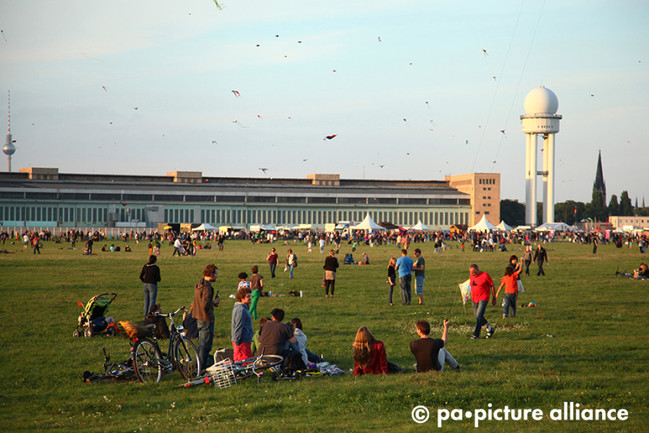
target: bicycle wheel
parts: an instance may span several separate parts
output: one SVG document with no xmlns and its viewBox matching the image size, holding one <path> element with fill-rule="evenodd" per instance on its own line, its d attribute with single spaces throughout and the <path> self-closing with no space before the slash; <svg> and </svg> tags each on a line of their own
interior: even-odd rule
<svg viewBox="0 0 649 433">
<path fill-rule="evenodd" d="M 156 345 L 151 341 L 147 339 L 142 339 L 138 341 L 133 349 L 133 358 L 134 368 L 136 376 L 140 382 L 147 383 L 159 382 L 162 377 L 163 367 L 159 360 L 163 357 Z"/>
<path fill-rule="evenodd" d="M 196 347 L 192 341 L 184 338 L 179 338 L 176 343 L 174 352 L 176 367 L 183 379 L 190 379 L 197 378 L 201 370 L 200 362 Z"/>
<path fill-rule="evenodd" d="M 283 357 L 279 355 L 262 355 L 262 356 L 251 358 L 241 361 L 235 362 L 234 370 L 237 377 L 242 379 L 253 375 L 259 373 L 264 370 L 280 365 L 283 361 Z"/>
</svg>

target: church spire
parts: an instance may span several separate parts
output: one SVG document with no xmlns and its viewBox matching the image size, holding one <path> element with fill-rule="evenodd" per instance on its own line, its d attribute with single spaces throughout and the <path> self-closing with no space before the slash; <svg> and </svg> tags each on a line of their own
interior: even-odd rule
<svg viewBox="0 0 649 433">
<path fill-rule="evenodd" d="M 593 187 L 593 191 L 597 190 L 601 192 L 604 204 L 606 205 L 606 189 L 603 174 L 601 158 L 601 151 L 600 149 L 598 159 L 597 168 L 595 181 Z"/>
</svg>

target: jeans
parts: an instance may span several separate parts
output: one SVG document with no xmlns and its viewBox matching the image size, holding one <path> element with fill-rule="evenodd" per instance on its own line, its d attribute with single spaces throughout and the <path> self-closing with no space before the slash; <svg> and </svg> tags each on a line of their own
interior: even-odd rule
<svg viewBox="0 0 649 433">
<path fill-rule="evenodd" d="M 293 266 L 293 264 L 289 264 L 288 266 L 289 270 L 289 278 L 292 279 L 293 279 L 294 264 Z"/>
<path fill-rule="evenodd" d="M 277 265 L 277 263 L 275 262 L 269 264 L 271 276 L 271 278 L 275 278 L 275 272 Z"/>
<path fill-rule="evenodd" d="M 213 363 L 209 355 L 212 348 L 214 332 L 214 323 L 197 320 L 198 336 L 198 347 L 197 349 L 200 362 L 200 368 L 204 369 Z"/>
<path fill-rule="evenodd" d="M 150 307 L 156 303 L 157 291 L 157 284 L 153 283 L 144 283 L 143 286 L 144 310 L 144 316 L 146 316 L 149 312 Z"/>
<path fill-rule="evenodd" d="M 538 262 L 538 269 L 537 276 L 541 275 L 545 276 L 545 273 L 543 269 L 543 262 Z"/>
<path fill-rule="evenodd" d="M 475 329 L 473 335 L 479 337 L 482 326 L 485 325 L 490 326 L 488 321 L 486 320 L 484 316 L 488 302 L 489 301 L 480 301 L 477 303 L 473 303 L 474 315 L 476 319 L 476 324 Z"/>
<path fill-rule="evenodd" d="M 392 284 L 388 284 L 389 288 L 389 303 L 392 304 L 393 292 L 395 286 Z"/>
<path fill-rule="evenodd" d="M 458 369 L 459 365 L 455 358 L 444 348 L 440 348 L 438 355 L 438 364 L 440 368 L 439 371 L 443 371 L 446 362 L 452 369 Z"/>
<path fill-rule="evenodd" d="M 411 275 L 409 274 L 399 278 L 401 291 L 402 303 L 404 305 L 410 305 L 411 301 Z"/>
<path fill-rule="evenodd" d="M 504 300 L 504 305 L 503 316 L 508 317 L 509 313 L 509 309 L 511 306 L 512 312 L 511 317 L 514 318 L 516 317 L 516 306 L 517 294 L 515 293 L 505 293 Z"/>
<path fill-rule="evenodd" d="M 335 280 L 325 280 L 325 291 L 326 295 L 329 295 L 329 291 L 331 288 L 331 294 L 332 298 L 334 296 L 335 284 Z"/>
<path fill-rule="evenodd" d="M 415 276 L 415 280 L 416 294 L 419 295 L 423 295 L 423 288 L 424 284 L 425 276 Z"/>
</svg>

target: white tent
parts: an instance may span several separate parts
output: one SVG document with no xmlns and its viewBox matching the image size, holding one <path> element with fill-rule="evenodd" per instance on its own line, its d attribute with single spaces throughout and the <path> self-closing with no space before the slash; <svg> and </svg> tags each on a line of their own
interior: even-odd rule
<svg viewBox="0 0 649 433">
<path fill-rule="evenodd" d="M 192 231 L 201 231 L 214 230 L 218 230 L 218 228 L 211 225 L 207 223 L 204 223 L 199 226 L 195 228 L 192 229 Z"/>
<path fill-rule="evenodd" d="M 497 227 L 496 225 L 497 229 L 498 229 L 502 231 L 511 231 L 512 229 L 512 227 L 505 223 L 503 219 Z"/>
<path fill-rule="evenodd" d="M 496 230 L 497 228 L 487 220 L 485 215 L 483 215 L 482 219 L 477 224 L 473 226 L 468 228 L 468 231 L 481 231 Z"/>
<path fill-rule="evenodd" d="M 417 224 L 414 226 L 410 228 L 410 230 L 423 231 L 428 231 L 429 229 L 428 227 L 423 224 L 421 220 L 419 220 Z"/>
<path fill-rule="evenodd" d="M 561 222 L 557 223 L 546 223 L 541 225 L 536 228 L 535 227 L 535 231 L 572 231 L 573 229 L 572 227 L 565 223 Z"/>
<path fill-rule="evenodd" d="M 350 227 L 350 229 L 355 230 L 385 230 L 385 228 L 379 225 L 370 217 L 369 213 L 368 213 L 365 218 L 362 222 L 355 226 Z"/>
</svg>

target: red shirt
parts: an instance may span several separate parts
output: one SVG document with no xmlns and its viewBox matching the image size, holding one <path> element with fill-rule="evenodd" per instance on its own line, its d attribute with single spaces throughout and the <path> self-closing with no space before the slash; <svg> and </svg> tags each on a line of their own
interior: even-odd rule
<svg viewBox="0 0 649 433">
<path fill-rule="evenodd" d="M 360 366 L 355 364 L 353 375 L 374 374 L 388 373 L 387 358 L 384 343 L 379 341 L 371 345 L 371 358 L 368 364 L 365 368 L 361 368 Z"/>
<path fill-rule="evenodd" d="M 489 301 L 490 295 L 490 290 L 493 285 L 493 282 L 489 274 L 485 272 L 482 272 L 477 276 L 470 275 L 470 279 L 471 295 L 473 303 L 477 303 L 480 301 Z"/>
</svg>

